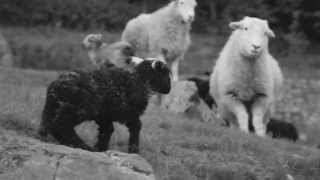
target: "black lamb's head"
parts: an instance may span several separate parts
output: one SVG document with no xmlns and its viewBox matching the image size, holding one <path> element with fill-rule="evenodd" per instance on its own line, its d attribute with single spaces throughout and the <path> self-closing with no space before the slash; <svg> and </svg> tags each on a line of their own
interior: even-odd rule
<svg viewBox="0 0 320 180">
<path fill-rule="evenodd" d="M 152 91 L 164 94 L 168 94 L 170 92 L 171 88 L 171 74 L 169 69 L 165 62 L 155 59 L 151 58 L 153 59 L 146 59 L 137 65 L 136 70 L 139 74 L 141 77 L 143 79 L 148 83 Z"/>
</svg>

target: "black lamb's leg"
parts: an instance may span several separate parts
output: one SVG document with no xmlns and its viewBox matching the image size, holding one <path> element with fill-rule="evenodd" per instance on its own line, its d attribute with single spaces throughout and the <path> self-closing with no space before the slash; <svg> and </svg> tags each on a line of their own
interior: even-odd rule
<svg viewBox="0 0 320 180">
<path fill-rule="evenodd" d="M 141 123 L 140 119 L 137 119 L 132 122 L 126 124 L 127 127 L 129 131 L 129 143 L 128 152 L 131 153 L 139 153 L 139 137 L 142 124 Z"/>
<path fill-rule="evenodd" d="M 92 148 L 84 143 L 76 133 L 74 129 L 74 128 L 81 120 L 79 119 L 81 119 L 77 113 L 77 108 L 71 104 L 65 103 L 60 105 L 60 106 L 56 111 L 56 115 L 50 124 L 52 125 L 48 127 L 47 127 L 50 132 L 54 137 L 60 143 L 64 145 L 80 148 L 87 150 L 92 151 Z"/>
<path fill-rule="evenodd" d="M 51 131 L 52 134 L 61 144 L 78 148 L 80 148 L 91 151 L 93 150 L 90 146 L 86 145 L 78 136 L 72 127 L 64 126 L 66 127 L 62 127 L 56 128 L 52 130 Z"/>
<path fill-rule="evenodd" d="M 114 127 L 112 122 L 104 125 L 101 125 L 100 123 L 99 128 L 98 143 L 96 145 L 96 149 L 99 151 L 104 151 L 108 150 L 109 146 L 109 142 L 111 137 L 114 130 Z"/>
</svg>

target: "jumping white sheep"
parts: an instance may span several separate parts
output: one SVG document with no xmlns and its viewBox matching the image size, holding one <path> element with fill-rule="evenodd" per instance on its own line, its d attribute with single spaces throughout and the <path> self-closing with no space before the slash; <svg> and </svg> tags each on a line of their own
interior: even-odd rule
<svg viewBox="0 0 320 180">
<path fill-rule="evenodd" d="M 102 40 L 102 35 L 100 34 L 89 34 L 83 39 L 82 43 L 88 52 L 89 59 L 93 65 L 98 66 L 96 67 L 105 66 L 114 66 L 127 70 L 132 70 L 134 65 L 131 61 L 133 54 L 134 56 L 134 51 L 132 47 L 129 43 L 122 41 L 115 42 L 110 44 L 104 43 Z"/>
<path fill-rule="evenodd" d="M 273 105 L 280 96 L 283 79 L 280 67 L 275 59 L 270 55 L 268 46 L 269 38 L 275 37 L 274 32 L 270 29 L 266 20 L 262 20 L 258 18 L 246 17 L 237 22 L 232 22 L 228 25 L 233 31 L 219 56 L 210 79 L 210 93 L 216 100 L 220 117 L 233 124 L 237 124 L 242 131 L 249 132 L 249 124 L 252 124 L 253 131 L 259 136 L 265 136 L 266 132 L 266 124 L 268 123 Z"/>
<path fill-rule="evenodd" d="M 194 20 L 195 14 L 194 10 L 197 4 L 196 0 L 174 0 L 166 6 L 150 14 L 142 14 L 128 22 L 122 34 L 122 40 L 130 43 L 133 47 L 135 51 L 135 55 L 139 57 L 155 57 L 167 63 L 171 69 L 173 81 L 178 81 L 178 71 L 179 61 L 183 59 L 186 52 L 190 44 L 190 34 L 191 24 Z"/>
</svg>

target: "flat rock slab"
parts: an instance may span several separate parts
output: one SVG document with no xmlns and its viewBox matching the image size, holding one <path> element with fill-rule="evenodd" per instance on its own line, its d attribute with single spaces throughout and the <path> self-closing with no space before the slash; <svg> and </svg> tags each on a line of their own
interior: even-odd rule
<svg viewBox="0 0 320 180">
<path fill-rule="evenodd" d="M 140 156 L 136 154 L 129 154 L 115 151 L 99 152 L 90 152 L 79 149 L 76 149 L 60 145 L 48 144 L 39 141 L 35 139 L 19 136 L 12 132 L 0 129 L 0 179 L 13 180 L 81 180 L 144 180 L 154 180 L 155 178 L 152 167 Z"/>
</svg>

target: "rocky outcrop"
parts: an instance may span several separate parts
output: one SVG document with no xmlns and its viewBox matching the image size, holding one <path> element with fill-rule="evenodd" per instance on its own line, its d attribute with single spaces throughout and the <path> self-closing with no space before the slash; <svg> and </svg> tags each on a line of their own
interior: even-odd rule
<svg viewBox="0 0 320 180">
<path fill-rule="evenodd" d="M 154 180 L 155 178 L 151 167 L 141 156 L 134 154 L 128 154 L 115 151 L 110 151 L 99 153 L 95 153 L 59 145 L 47 144 L 39 141 L 35 139 L 18 136 L 13 132 L 5 130 L 0 130 L 0 179 L 13 180 L 44 180 L 48 179 L 52 180 L 86 180 L 90 179 L 101 180 Z"/>
<path fill-rule="evenodd" d="M 199 119 L 200 121 L 209 122 L 207 121 L 217 122 L 217 118 L 215 113 L 213 109 L 212 111 L 200 97 L 198 93 L 197 88 L 194 82 L 188 81 L 180 81 L 178 82 L 177 82 L 173 85 L 169 95 L 165 96 L 162 103 L 162 107 L 167 110 L 174 113 L 183 114 L 187 116 L 192 119 Z"/>
<path fill-rule="evenodd" d="M 13 60 L 12 53 L 8 44 L 6 40 L 2 34 L 0 32 L 0 66 L 8 67 L 12 67 L 13 65 Z"/>
</svg>

